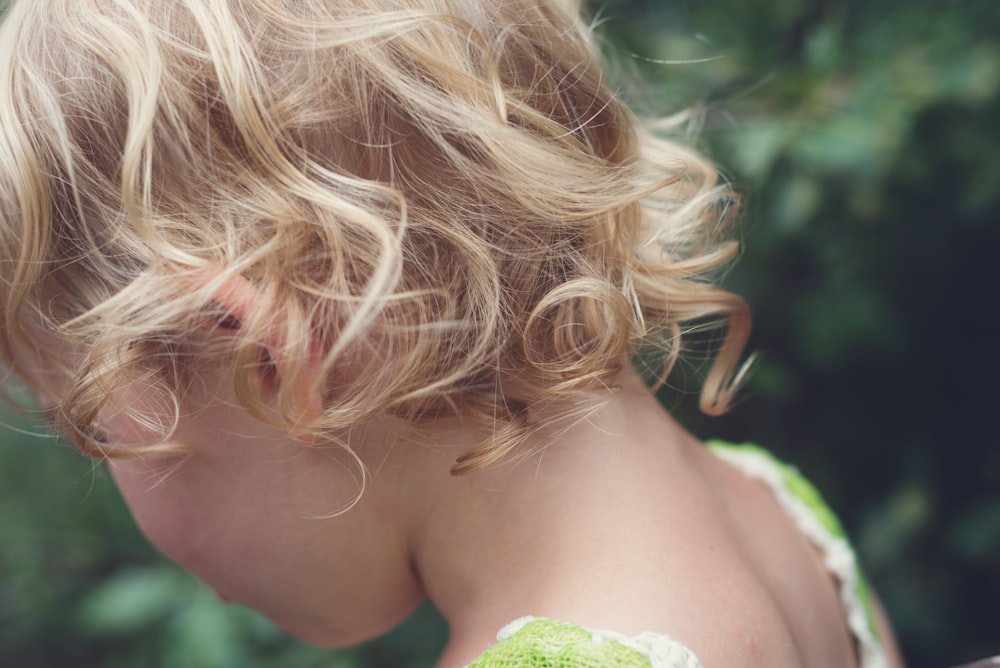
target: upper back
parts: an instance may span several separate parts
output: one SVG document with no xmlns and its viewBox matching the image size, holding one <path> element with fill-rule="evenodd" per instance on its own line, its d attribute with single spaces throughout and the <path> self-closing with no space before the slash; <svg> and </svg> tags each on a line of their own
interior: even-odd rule
<svg viewBox="0 0 1000 668">
<path fill-rule="evenodd" d="M 708 665 L 806 666 L 840 668 L 857 665 L 856 651 L 835 579 L 814 545 L 802 534 L 768 489 L 717 458 L 686 433 L 649 396 L 626 389 L 603 410 L 550 446 L 534 465 L 525 464 L 446 499 L 437 506 L 461 506 L 462 516 L 448 515 L 449 548 L 454 551 L 421 571 L 432 597 L 449 619 L 460 619 L 453 629 L 453 640 L 466 646 L 452 655 L 466 659 L 484 650 L 498 629 L 518 616 L 529 615 L 569 621 L 587 628 L 607 629 L 633 636 L 646 630 L 666 634 L 686 645 Z"/>
</svg>

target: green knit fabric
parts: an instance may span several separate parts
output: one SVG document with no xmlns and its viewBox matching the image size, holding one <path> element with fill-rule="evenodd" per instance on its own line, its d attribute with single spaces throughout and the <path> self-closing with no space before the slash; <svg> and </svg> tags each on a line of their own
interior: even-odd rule
<svg viewBox="0 0 1000 668">
<path fill-rule="evenodd" d="M 498 642 L 473 662 L 468 668 L 649 668 L 650 662 L 643 654 L 613 639 L 603 638 L 596 643 L 591 632 L 574 624 L 546 619 L 536 619 L 529 622 L 511 636 Z"/>
</svg>

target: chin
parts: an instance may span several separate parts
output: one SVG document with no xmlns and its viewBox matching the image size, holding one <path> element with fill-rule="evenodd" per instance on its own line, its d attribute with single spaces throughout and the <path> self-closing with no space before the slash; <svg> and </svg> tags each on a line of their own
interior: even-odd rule
<svg viewBox="0 0 1000 668">
<path fill-rule="evenodd" d="M 356 645 L 380 636 L 392 628 L 391 626 L 387 628 L 372 632 L 364 632 L 358 629 L 335 628 L 285 624 L 272 620 L 278 628 L 300 641 L 312 646 L 329 649 L 338 649 Z"/>
<path fill-rule="evenodd" d="M 274 624 L 288 634 L 305 643 L 317 647 L 333 649 L 353 646 L 381 636 L 390 631 L 402 622 L 418 605 L 419 601 L 413 605 L 401 610 L 371 618 L 354 614 L 345 616 L 339 620 L 300 620 L 296 623 L 292 621 L 269 617 Z"/>
</svg>

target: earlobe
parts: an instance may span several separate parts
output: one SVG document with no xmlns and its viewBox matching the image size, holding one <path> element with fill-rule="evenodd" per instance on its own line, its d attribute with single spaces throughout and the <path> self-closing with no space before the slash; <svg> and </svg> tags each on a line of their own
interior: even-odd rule
<svg viewBox="0 0 1000 668">
<path fill-rule="evenodd" d="M 322 349 L 318 337 L 310 336 L 305 360 L 290 359 L 288 352 L 287 319 L 279 312 L 271 315 L 271 324 L 259 342 L 264 354 L 269 361 L 271 369 L 261 368 L 261 376 L 275 376 L 262 379 L 261 385 L 277 383 L 279 392 L 291 393 L 291 416 L 287 407 L 281 411 L 294 423 L 296 430 L 302 432 L 321 415 L 323 408 L 323 386 L 319 377 L 322 367 Z M 224 315 L 212 322 L 211 328 L 220 332 L 238 332 L 255 311 L 259 309 L 262 301 L 259 289 L 244 277 L 237 275 L 225 275 L 208 267 L 184 272 L 182 283 L 190 290 L 209 289 L 213 300 L 222 308 Z"/>
</svg>

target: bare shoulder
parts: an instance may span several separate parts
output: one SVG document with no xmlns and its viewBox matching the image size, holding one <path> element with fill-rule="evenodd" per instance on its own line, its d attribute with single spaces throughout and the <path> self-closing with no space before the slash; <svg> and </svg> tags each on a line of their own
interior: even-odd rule
<svg viewBox="0 0 1000 668">
<path fill-rule="evenodd" d="M 669 636 L 692 650 L 706 666 L 807 666 L 844 668 L 853 664 L 853 650 L 833 584 L 814 551 L 763 490 L 742 479 L 734 481 L 696 456 L 693 462 L 683 461 L 679 459 L 617 459 L 615 474 L 596 477 L 569 501 L 558 521 L 543 520 L 540 507 L 532 518 L 546 531 L 528 567 L 520 573 L 519 598 L 511 609 L 519 612 L 491 623 L 492 632 L 515 615 L 528 614 L 569 621 L 588 628 L 613 630 L 632 637 L 648 630 Z M 718 484 L 747 488 L 719 493 Z"/>
<path fill-rule="evenodd" d="M 630 637 L 648 631 L 670 636 L 692 650 L 707 667 L 730 665 L 811 668 L 846 668 L 857 661 L 836 586 L 815 548 L 797 529 L 769 491 L 710 454 L 646 396 L 636 391 L 593 417 L 583 430 L 560 432 L 564 447 L 551 447 L 543 460 L 504 474 L 435 488 L 455 492 L 437 499 L 434 518 L 449 521 L 441 526 L 432 560 L 418 563 L 428 592 L 452 625 L 453 658 L 472 659 L 492 644 L 498 630 L 518 617 L 534 616 L 570 622 L 586 628 L 612 630 Z M 464 509 L 448 518 L 445 509 Z"/>
<path fill-rule="evenodd" d="M 857 659 L 836 584 L 815 547 L 801 533 L 767 490 L 706 452 L 699 444 L 690 444 L 671 453 L 664 448 L 630 463 L 620 462 L 622 477 L 582 516 L 612 542 L 592 544 L 592 558 L 578 560 L 577 582 L 590 578 L 606 579 L 598 597 L 592 588 L 576 604 L 582 607 L 599 600 L 603 612 L 587 613 L 605 617 L 590 625 L 633 633 L 649 630 L 665 633 L 689 646 L 707 665 L 844 667 L 854 665 Z"/>
</svg>

